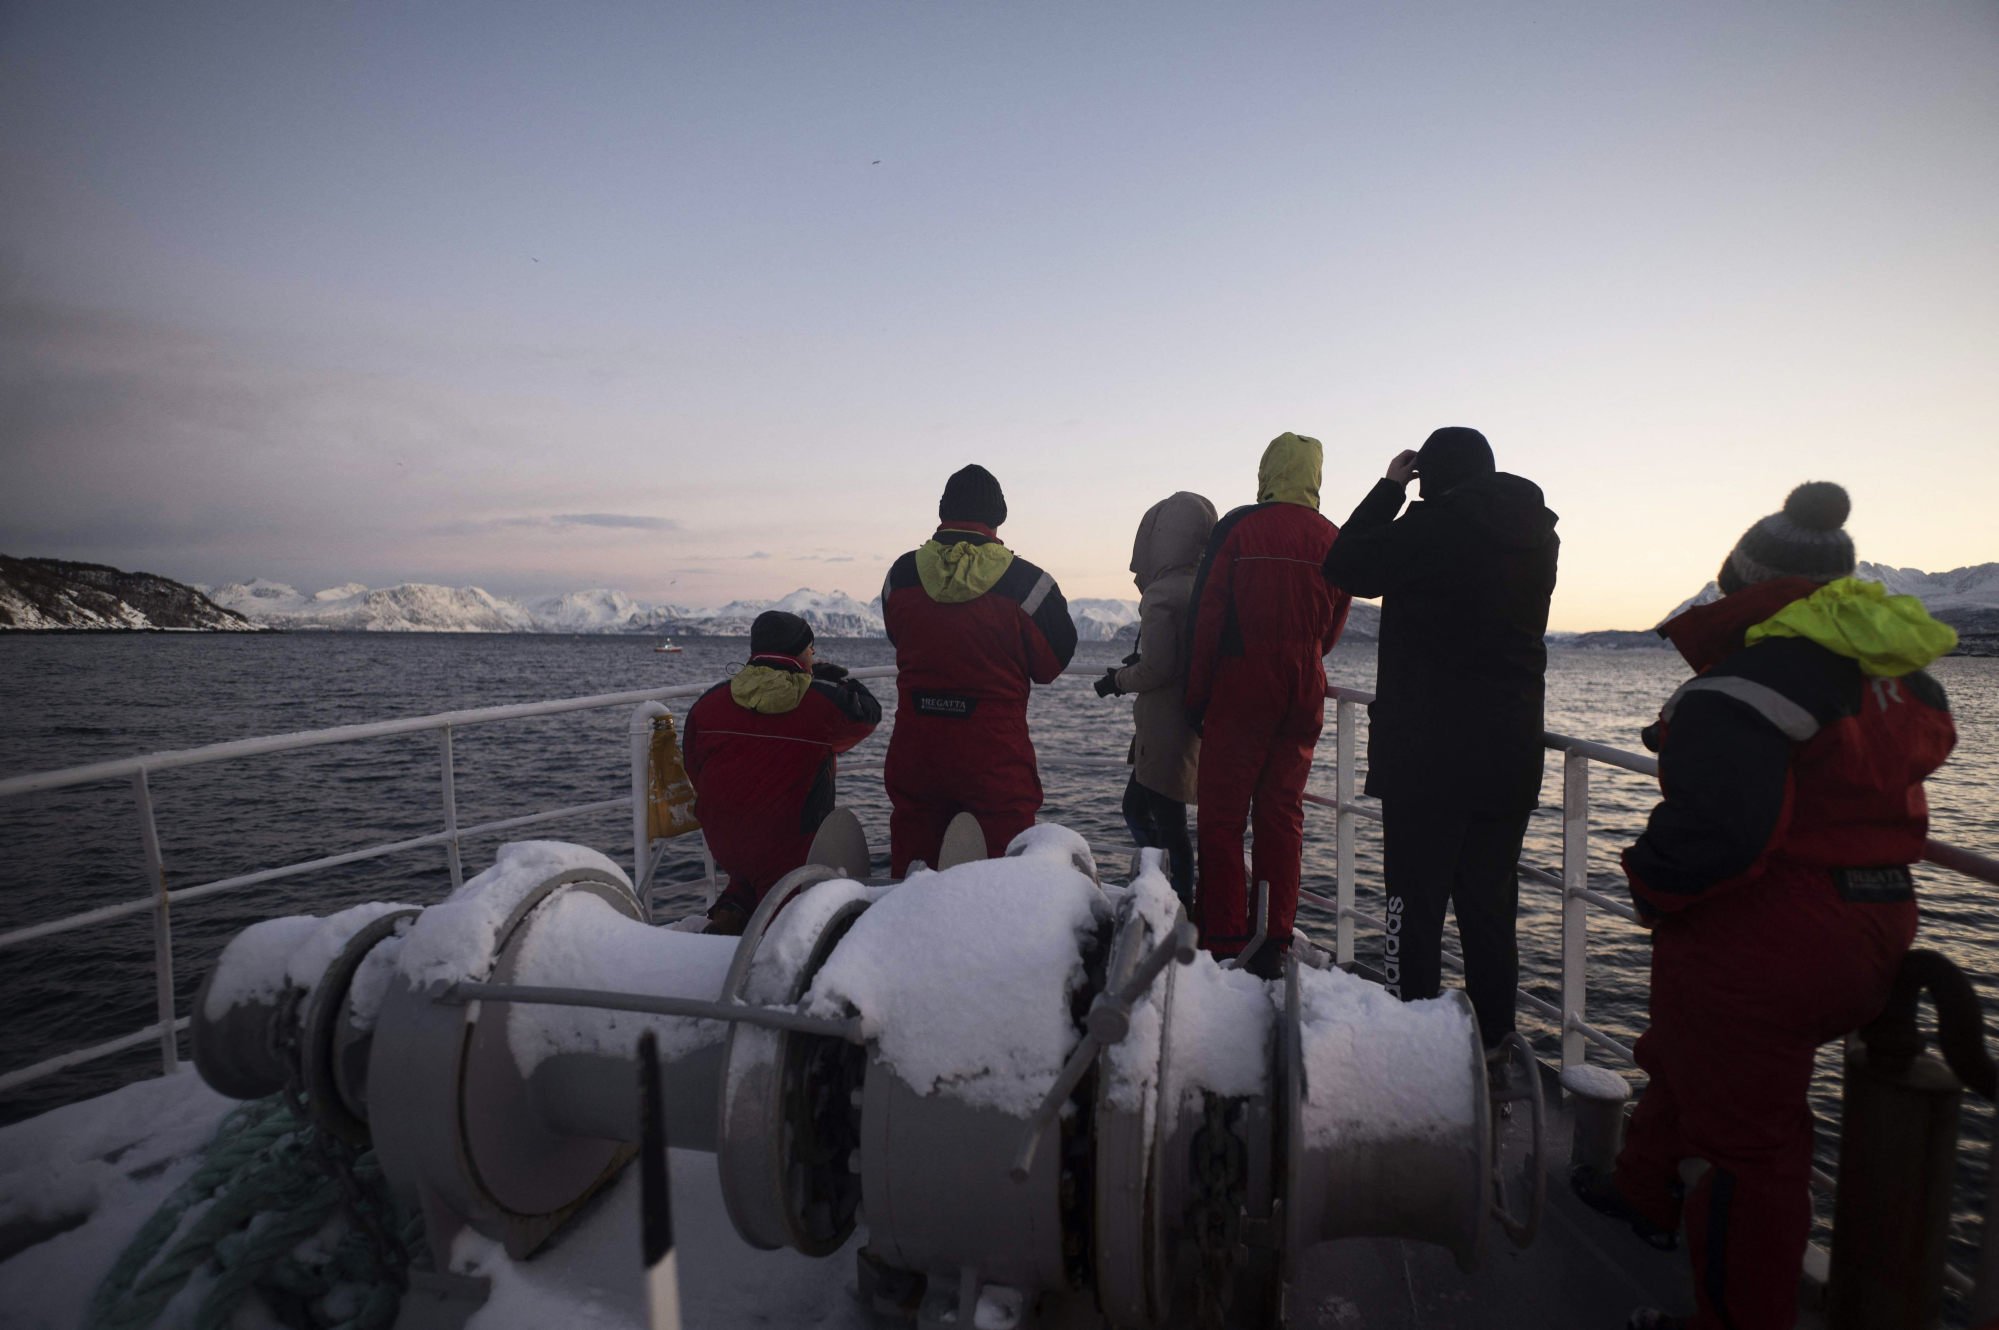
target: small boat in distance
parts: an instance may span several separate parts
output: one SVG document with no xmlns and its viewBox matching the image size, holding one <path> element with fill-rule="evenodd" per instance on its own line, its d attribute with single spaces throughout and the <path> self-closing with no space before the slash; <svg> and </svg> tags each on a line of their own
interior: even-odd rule
<svg viewBox="0 0 1999 1330">
<path fill-rule="evenodd" d="M 657 645 L 653 648 L 656 653 L 665 653 L 669 654 L 682 653 L 684 649 L 676 642 L 670 639 Z"/>
</svg>

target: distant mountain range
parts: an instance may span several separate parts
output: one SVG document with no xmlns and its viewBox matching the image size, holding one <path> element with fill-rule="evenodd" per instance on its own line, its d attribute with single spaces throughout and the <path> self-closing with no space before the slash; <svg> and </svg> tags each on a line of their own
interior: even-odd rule
<svg viewBox="0 0 1999 1330">
<path fill-rule="evenodd" d="M 767 609 L 781 609 L 803 617 L 818 634 L 829 637 L 883 637 L 879 597 L 864 603 L 844 593 L 801 589 L 775 600 L 737 600 L 713 609 L 640 602 L 614 589 L 593 589 L 537 598 L 507 599 L 479 589 L 410 584 L 373 589 L 354 583 L 306 595 L 287 585 L 259 579 L 212 589 L 209 597 L 260 625 L 293 630 L 476 632 L 747 636 L 756 617 Z M 1137 602 L 1082 598 L 1069 604 L 1083 640 L 1106 641 L 1136 630 Z"/>
<path fill-rule="evenodd" d="M 261 578 L 212 589 L 97 565 L 0 556 L 0 629 L 95 629 L 144 628 L 248 631 L 264 628 L 293 630 L 746 636 L 757 614 L 773 607 L 801 615 L 823 637 L 883 637 L 880 597 L 864 603 L 844 593 L 801 589 L 775 600 L 739 600 L 711 609 L 638 601 L 614 589 L 593 589 L 533 598 L 505 598 L 479 588 L 410 583 L 374 589 L 355 582 L 309 594 Z M 1918 595 L 1934 615 L 1957 628 L 1965 654 L 1999 655 L 1999 562 L 1934 573 L 1862 563 L 1858 575 L 1885 583 L 1891 593 Z M 1082 641 L 1132 640 L 1138 628 L 1136 600 L 1081 598 L 1068 602 Z M 1665 645 L 1653 630 L 1607 630 L 1574 634 L 1550 634 L 1551 642 L 1589 649 L 1658 649 Z M 1379 607 L 1356 601 L 1343 641 L 1370 644 L 1378 637 Z M 1720 595 L 1711 582 L 1664 618 Z"/>
<path fill-rule="evenodd" d="M 1891 594 L 1917 596 L 1933 616 L 1958 630 L 1961 654 L 1999 655 L 1999 562 L 1979 564 L 1936 574 L 1861 561 L 1855 572 L 1860 578 L 1881 582 Z M 1559 636 L 1564 645 L 1595 649 L 1671 649 L 1654 629 L 1640 630 L 1604 630 Z M 1711 580 L 1696 594 L 1682 602 L 1660 620 L 1663 624 L 1694 606 L 1715 602 L 1721 594 L 1717 584 Z"/>
</svg>

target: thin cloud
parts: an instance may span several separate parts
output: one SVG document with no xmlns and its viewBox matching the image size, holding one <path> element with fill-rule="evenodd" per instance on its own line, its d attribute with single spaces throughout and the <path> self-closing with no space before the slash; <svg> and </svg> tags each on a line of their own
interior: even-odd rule
<svg viewBox="0 0 1999 1330">
<path fill-rule="evenodd" d="M 673 519 L 637 514 L 587 513 L 585 514 L 513 515 L 479 519 L 469 519 L 433 524 L 430 529 L 434 534 L 462 535 L 497 529 L 562 529 L 584 527 L 613 530 L 678 531 L 681 525 Z"/>
<path fill-rule="evenodd" d="M 679 530 L 679 523 L 672 519 L 639 514 L 601 513 L 581 513 L 577 514 L 556 514 L 545 519 L 551 524 L 559 527 L 578 526 L 618 529 L 660 531 Z"/>
<path fill-rule="evenodd" d="M 742 557 L 751 560 L 766 560 L 772 557 L 768 552 L 759 550 L 752 552 Z"/>
</svg>

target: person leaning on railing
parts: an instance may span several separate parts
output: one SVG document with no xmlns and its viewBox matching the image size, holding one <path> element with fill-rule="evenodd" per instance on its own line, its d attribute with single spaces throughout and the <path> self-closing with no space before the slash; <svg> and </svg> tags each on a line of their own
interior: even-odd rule
<svg viewBox="0 0 1999 1330">
<path fill-rule="evenodd" d="M 949 824 L 959 813 L 972 813 L 984 836 L 989 857 L 1000 857 L 1015 836 L 1033 825 L 1044 796 L 1025 712 L 1032 685 L 1052 683 L 1071 662 L 1077 642 L 1077 631 L 1055 578 L 1008 548 L 997 536 L 1008 510 L 1000 483 L 986 468 L 973 463 L 949 476 L 938 506 L 940 524 L 929 541 L 896 559 L 884 581 L 881 610 L 885 631 L 896 652 L 898 703 L 883 771 L 889 802 L 892 873 L 902 877 L 915 860 L 935 865 Z"/>
<path fill-rule="evenodd" d="M 718 867 L 727 873 L 729 883 L 709 911 L 708 933 L 739 935 L 763 895 L 785 874 L 805 863 L 815 833 L 834 806 L 836 759 L 871 734 L 881 719 L 881 706 L 869 690 L 840 666 L 816 660 L 812 629 L 799 615 L 770 609 L 753 621 L 748 663 L 729 679 L 704 693 L 687 712 L 684 739 L 687 772 L 696 792 L 695 811 Z"/>
<path fill-rule="evenodd" d="M 1419 451 L 1401 451 L 1348 519 L 1322 565 L 1327 580 L 1358 597 L 1381 597 L 1376 696 L 1370 707 L 1366 793 L 1382 800 L 1387 929 L 1384 975 L 1388 991 L 1408 1001 L 1436 997 L 1441 990 L 1444 907 L 1453 905 L 1462 941 L 1466 986 L 1489 1058 L 1514 1029 L 1518 968 L 1516 929 L 1519 854 L 1542 783 L 1545 634 L 1560 543 L 1540 488 L 1522 477 L 1497 471 L 1489 443 L 1476 429 L 1450 427 L 1433 431 Z M 1411 478 L 1420 480 L 1421 500 L 1401 512 Z"/>
<path fill-rule="evenodd" d="M 1923 781 L 1950 754 L 1956 735 L 1943 690 L 1922 668 L 1954 647 L 1956 635 L 1913 599 L 1856 578 L 1854 547 L 1843 527 L 1850 500 L 1838 485 L 1814 482 L 1793 490 L 1781 512 L 1756 522 L 1731 551 L 1718 576 L 1722 599 L 1690 609 L 1660 627 L 1698 674 L 1670 697 L 1645 741 L 1658 751 L 1662 799 L 1622 861 L 1641 920 L 1653 928 L 1649 1027 L 1636 1044 L 1636 1062 L 1650 1076 L 1611 1178 L 1580 1169 L 1573 1181 L 1582 1198 L 1666 1248 L 1684 1219 L 1698 1307 L 1691 1320 L 1641 1308 L 1631 1326 L 1782 1330 L 1795 1322 L 1797 1283 L 1811 1223 L 1812 1118 L 1806 1101 L 1817 1047 L 1863 1025 L 1880 1010 L 1918 923 L 1910 865 L 1923 857 L 1928 826 Z"/>
</svg>

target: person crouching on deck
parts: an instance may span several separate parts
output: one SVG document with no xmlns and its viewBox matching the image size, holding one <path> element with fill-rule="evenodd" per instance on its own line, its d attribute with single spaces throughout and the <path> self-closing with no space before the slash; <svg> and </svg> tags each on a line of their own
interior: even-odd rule
<svg viewBox="0 0 1999 1330">
<path fill-rule="evenodd" d="M 839 665 L 816 661 L 812 629 L 801 617 L 773 609 L 760 614 L 752 625 L 749 662 L 734 676 L 704 693 L 688 711 L 684 728 L 685 765 L 697 796 L 695 810 L 717 866 L 728 874 L 729 883 L 709 911 L 706 932 L 738 936 L 762 897 L 782 876 L 805 863 L 815 833 L 834 806 L 836 757 L 864 740 L 880 723 L 881 705 L 868 689 Z"/>
<path fill-rule="evenodd" d="M 882 614 L 887 635 L 896 650 L 898 705 L 883 775 L 892 808 L 890 825 L 892 873 L 902 877 L 915 859 L 935 865 L 947 826 L 958 812 L 971 812 L 980 824 L 990 857 L 1000 857 L 1013 837 L 1033 824 L 1043 796 L 1025 714 L 1031 685 L 1052 683 L 1072 659 L 1078 634 L 1054 578 L 1001 544 L 996 531 L 1008 514 L 1000 483 L 983 467 L 971 464 L 950 476 L 939 504 L 940 527 L 928 542 L 894 562 L 882 588 Z"/>
<path fill-rule="evenodd" d="M 1684 1219 L 1698 1310 L 1687 1321 L 1645 1308 L 1633 1325 L 1776 1330 L 1792 1326 L 1811 1219 L 1812 1118 L 1807 1099 L 1817 1047 L 1856 1029 L 1879 1013 L 1918 923 L 1910 865 L 1923 856 L 1928 825 L 1923 780 L 1943 763 L 1956 738 L 1944 691 L 1922 668 L 1954 646 L 1956 636 L 1911 598 L 1855 578 L 1855 547 L 1843 527 L 1850 501 L 1838 485 L 1811 482 L 1792 491 L 1781 512 L 1756 522 L 1733 549 L 1718 575 L 1723 599 L 1685 611 L 1660 628 L 1698 673 L 1670 698 L 1644 740 L 1658 752 L 1663 799 L 1622 861 L 1641 920 L 1653 928 L 1649 1027 L 1636 1044 L 1637 1063 L 1650 1076 L 1611 1179 L 1579 1169 L 1573 1184 L 1587 1202 L 1631 1224 L 1655 1246 L 1670 1247 Z"/>
<path fill-rule="evenodd" d="M 1141 595 L 1138 649 L 1122 668 L 1112 666 L 1094 687 L 1099 696 L 1137 694 L 1133 709 L 1135 733 L 1128 760 L 1133 769 L 1124 794 L 1123 815 L 1137 845 L 1165 850 L 1175 892 L 1191 907 L 1194 881 L 1193 852 L 1187 829 L 1186 805 L 1196 801 L 1200 738 L 1187 723 L 1183 702 L 1186 671 L 1184 642 L 1195 571 L 1217 518 L 1212 502 L 1197 494 L 1181 491 L 1154 505 L 1142 518 L 1136 534 L 1130 568 Z"/>
<path fill-rule="evenodd" d="M 1326 690 L 1325 660 L 1345 624 L 1351 598 L 1320 574 L 1339 529 L 1317 511 L 1323 452 L 1317 439 L 1286 432 L 1268 444 L 1259 465 L 1257 504 L 1232 510 L 1215 527 L 1195 579 L 1185 702 L 1189 720 L 1203 736 L 1199 768 L 1199 875 L 1195 913 L 1204 948 L 1221 957 L 1237 956 L 1255 934 L 1254 898 L 1244 875 L 1243 842 L 1253 820 L 1252 880 L 1269 883 L 1268 940 L 1244 965 L 1271 975 L 1290 946 L 1300 886 L 1304 792 L 1323 718 Z"/>
</svg>

